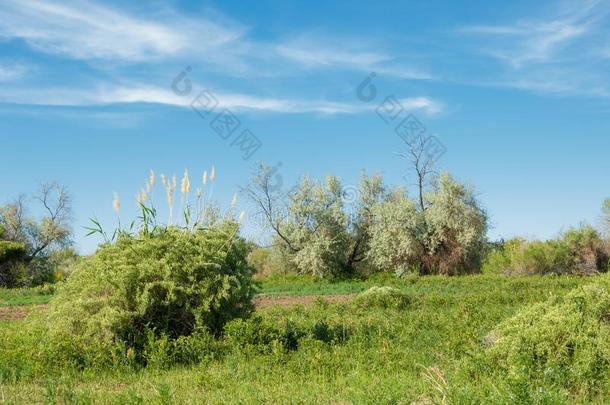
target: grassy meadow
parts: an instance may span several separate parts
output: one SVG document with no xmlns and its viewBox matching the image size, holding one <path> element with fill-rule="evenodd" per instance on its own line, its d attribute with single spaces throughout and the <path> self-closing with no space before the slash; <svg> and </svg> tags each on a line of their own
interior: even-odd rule
<svg viewBox="0 0 610 405">
<path fill-rule="evenodd" d="M 162 359 L 141 369 L 93 369 L 44 372 L 12 380 L 7 374 L 7 358 L 0 358 L 4 372 L 0 390 L 2 403 L 84 403 L 132 404 L 217 403 L 413 403 L 421 404 L 454 403 L 605 403 L 610 396 L 609 385 L 593 398 L 580 397 L 540 380 L 539 390 L 519 389 L 506 374 L 498 373 L 484 355 L 487 337 L 497 324 L 533 304 L 546 301 L 551 296 L 561 297 L 577 287 L 593 282 L 593 278 L 572 277 L 475 275 L 452 278 L 442 276 L 397 278 L 385 275 L 362 281 L 330 282 L 294 276 L 288 277 L 277 276 L 259 282 L 258 294 L 276 296 L 357 294 L 374 286 L 391 286 L 404 292 L 409 302 L 403 306 L 368 305 L 355 299 L 337 303 L 326 303 L 322 296 L 312 304 L 286 307 L 259 307 L 251 319 L 230 324 L 219 348 L 197 364 L 186 366 L 165 365 Z M 50 296 L 27 290 L 0 290 L 0 306 L 44 304 Z M 26 319 L 0 323 L 0 336 L 23 328 Z M 243 327 L 245 323 L 258 323 L 258 328 Z"/>
</svg>

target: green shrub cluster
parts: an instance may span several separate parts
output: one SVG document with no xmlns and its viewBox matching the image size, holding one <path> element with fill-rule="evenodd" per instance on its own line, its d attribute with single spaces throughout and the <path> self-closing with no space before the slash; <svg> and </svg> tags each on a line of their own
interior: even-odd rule
<svg viewBox="0 0 610 405">
<path fill-rule="evenodd" d="M 78 263 L 72 276 L 59 288 L 47 311 L 32 323 L 25 334 L 24 351 L 38 339 L 48 342 L 49 351 L 40 355 L 39 364 L 57 363 L 83 367 L 116 365 L 116 361 L 145 365 L 154 360 L 150 353 L 165 353 L 161 357 L 183 350 L 182 346 L 198 345 L 201 339 L 191 340 L 191 336 L 220 335 L 226 323 L 235 318 L 247 316 L 252 310 L 253 286 L 251 282 L 252 268 L 247 264 L 247 245 L 237 234 L 239 226 L 231 221 L 207 229 L 185 230 L 173 227 L 159 228 L 153 233 L 142 233 L 134 236 L 122 235 L 116 243 L 103 245 L 93 256 Z M 34 339 L 28 343 L 28 335 Z"/>
<path fill-rule="evenodd" d="M 387 286 L 379 287 L 375 286 L 359 294 L 355 300 L 356 304 L 364 308 L 396 308 L 400 309 L 409 305 L 412 301 L 410 296 L 406 293 L 396 288 Z"/>
<path fill-rule="evenodd" d="M 284 319 L 280 321 L 277 319 L 258 315 L 246 320 L 238 319 L 228 323 L 225 331 L 227 347 L 233 350 L 252 352 L 260 354 L 267 354 L 278 350 L 285 352 L 297 350 L 304 340 L 314 340 L 329 344 L 341 344 L 349 339 L 351 332 L 350 327 L 338 322 L 331 322 L 324 319 L 319 319 L 312 321 L 296 321 L 292 319 Z"/>
<path fill-rule="evenodd" d="M 606 275 L 594 284 L 578 288 L 562 298 L 552 298 L 546 302 L 531 306 L 516 316 L 501 323 L 487 338 L 489 346 L 486 352 L 487 358 L 491 364 L 497 365 L 506 375 L 511 389 L 519 402 L 528 402 L 532 399 L 527 396 L 540 391 L 544 387 L 552 387 L 562 389 L 571 394 L 577 394 L 582 397 L 593 397 L 610 388 L 610 281 Z"/>
<path fill-rule="evenodd" d="M 608 271 L 610 265 L 606 242 L 601 237 L 598 231 L 588 225 L 577 229 L 570 230 L 557 239 L 548 241 L 528 241 L 518 238 L 507 241 L 504 245 L 489 253 L 483 264 L 483 272 L 490 273 L 518 274 L 523 275 L 539 274 L 543 275 L 552 274 L 558 275 L 569 274 L 577 274 L 588 275 Z"/>
</svg>

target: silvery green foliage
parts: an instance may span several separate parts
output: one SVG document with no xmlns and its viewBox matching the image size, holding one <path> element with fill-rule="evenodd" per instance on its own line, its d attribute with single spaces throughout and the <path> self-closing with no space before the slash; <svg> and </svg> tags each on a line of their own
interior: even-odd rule
<svg viewBox="0 0 610 405">
<path fill-rule="evenodd" d="M 299 272 L 312 274 L 321 277 L 337 274 L 341 272 L 346 261 L 350 238 L 347 228 L 348 218 L 343 206 L 343 191 L 339 178 L 328 176 L 325 183 L 316 183 L 306 177 L 291 195 L 288 210 L 288 214 L 283 226 L 283 230 L 294 249 L 289 256 L 290 260 Z M 284 249 L 291 250 L 286 245 L 279 243 Z"/>
<path fill-rule="evenodd" d="M 400 273 L 406 273 L 417 264 L 424 251 L 421 243 L 418 239 L 420 235 L 421 216 L 418 212 L 415 202 L 408 198 L 404 192 L 396 192 L 391 198 L 373 207 L 372 213 L 374 219 L 370 230 L 371 240 L 368 254 L 373 265 L 383 271 L 391 270 Z"/>
<path fill-rule="evenodd" d="M 351 253 L 348 259 L 348 266 L 353 267 L 365 261 L 367 257 L 367 252 L 370 248 L 371 228 L 373 224 L 374 212 L 375 206 L 384 202 L 389 196 L 385 186 L 384 187 L 382 175 L 367 176 L 364 172 L 360 180 L 360 185 L 357 198 L 354 204 L 352 212 L 350 216 L 350 233 L 352 237 L 352 245 L 350 249 Z"/>
<path fill-rule="evenodd" d="M 472 190 L 457 182 L 449 174 L 442 174 L 434 183 L 433 191 L 426 195 L 426 209 L 422 210 L 403 192 L 396 192 L 386 201 L 375 206 L 369 255 L 373 263 L 382 271 L 392 270 L 401 274 L 415 268 L 422 274 L 453 274 L 471 271 L 476 267 L 479 251 L 484 240 L 487 229 L 487 215 L 479 206 Z"/>
<path fill-rule="evenodd" d="M 436 272 L 443 274 L 473 270 L 464 267 L 473 266 L 477 252 L 483 244 L 488 227 L 486 212 L 479 206 L 472 189 L 455 181 L 449 174 L 445 173 L 439 177 L 435 192 L 430 193 L 426 196 L 428 207 L 424 212 L 425 222 L 427 228 L 426 241 L 427 254 L 432 258 L 432 267 L 436 267 Z"/>
<path fill-rule="evenodd" d="M 329 176 L 324 183 L 313 181 L 305 177 L 290 197 L 287 213 L 281 224 L 282 237 L 276 238 L 279 255 L 285 259 L 284 267 L 319 277 L 334 276 L 355 272 L 357 268 L 367 257 L 366 253 L 369 248 L 370 232 L 373 215 L 373 208 L 387 197 L 381 176 L 368 176 L 362 174 L 359 190 L 353 195 L 343 186 L 337 177 Z"/>
</svg>

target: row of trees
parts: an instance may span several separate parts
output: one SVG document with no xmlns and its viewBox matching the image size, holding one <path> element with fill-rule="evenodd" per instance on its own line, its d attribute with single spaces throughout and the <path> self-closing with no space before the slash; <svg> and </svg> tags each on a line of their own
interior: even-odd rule
<svg viewBox="0 0 610 405">
<path fill-rule="evenodd" d="M 317 182 L 305 177 L 293 191 L 286 195 L 271 187 L 272 169 L 263 165 L 252 183 L 245 191 L 256 204 L 274 232 L 274 254 L 285 269 L 317 276 L 348 276 L 358 272 L 375 270 L 429 274 L 462 274 L 476 268 L 484 245 L 487 228 L 487 216 L 475 197 L 473 191 L 444 173 L 432 180 L 429 191 L 422 191 L 422 195 L 413 200 L 403 188 L 387 188 L 380 176 L 362 175 L 357 199 L 352 207 L 346 207 L 345 200 L 346 190 L 337 177 L 329 176 L 325 182 Z"/>
<path fill-rule="evenodd" d="M 419 274 L 461 274 L 477 269 L 486 239 L 488 219 L 471 188 L 458 182 L 447 173 L 436 175 L 433 169 L 434 157 L 427 154 L 425 142 L 413 140 L 403 157 L 409 160 L 416 177 L 416 195 L 413 199 L 404 187 L 387 187 L 380 175 L 368 176 L 363 173 L 354 204 L 346 204 L 346 195 L 351 193 L 336 176 L 329 176 L 322 182 L 305 177 L 287 194 L 275 187 L 274 170 L 266 165 L 261 165 L 252 182 L 244 191 L 260 211 L 274 235 L 273 254 L 284 269 L 319 276 L 349 276 L 359 272 L 376 271 L 415 272 Z"/>
<path fill-rule="evenodd" d="M 0 207 L 0 287 L 35 285 L 51 281 L 56 277 L 56 271 L 66 260 L 75 258 L 75 254 L 70 248 L 72 244 L 71 231 L 72 208 L 70 196 L 64 187 L 56 183 L 44 183 L 31 199 L 22 194 L 13 202 Z M 29 210 L 29 201 L 36 202 L 38 210 L 42 212 L 39 218 L 32 216 Z"/>
</svg>

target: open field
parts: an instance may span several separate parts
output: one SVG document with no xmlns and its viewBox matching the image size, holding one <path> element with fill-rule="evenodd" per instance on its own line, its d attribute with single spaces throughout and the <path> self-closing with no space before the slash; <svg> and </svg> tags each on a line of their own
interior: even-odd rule
<svg viewBox="0 0 610 405">
<path fill-rule="evenodd" d="M 315 325 L 321 322 L 341 328 L 343 335 L 324 341 L 305 338 L 290 346 L 277 343 L 240 345 L 232 341 L 224 351 L 192 367 L 148 367 L 139 371 L 85 371 L 41 376 L 18 381 L 4 381 L 0 387 L 0 399 L 5 403 L 220 403 L 427 403 L 518 402 L 507 381 L 494 376 L 479 359 L 484 347 L 485 338 L 495 325 L 533 303 L 544 301 L 551 295 L 562 296 L 576 287 L 592 282 L 593 278 L 555 277 L 466 276 L 458 278 L 436 277 L 400 279 L 389 278 L 337 283 L 313 281 L 294 277 L 286 281 L 277 279 L 261 283 L 259 301 L 257 315 L 278 325 Z M 404 308 L 363 308 L 348 298 L 372 285 L 392 285 L 407 293 L 411 303 Z M 565 391 L 552 390 L 529 393 L 531 402 L 584 402 L 581 398 L 566 396 Z M 339 302 L 330 303 L 297 296 L 297 291 L 305 291 L 307 295 L 339 296 Z M 21 322 L 0 322 L 0 332 L 20 327 Z M 601 396 L 596 401 L 602 404 L 607 396 Z"/>
</svg>

